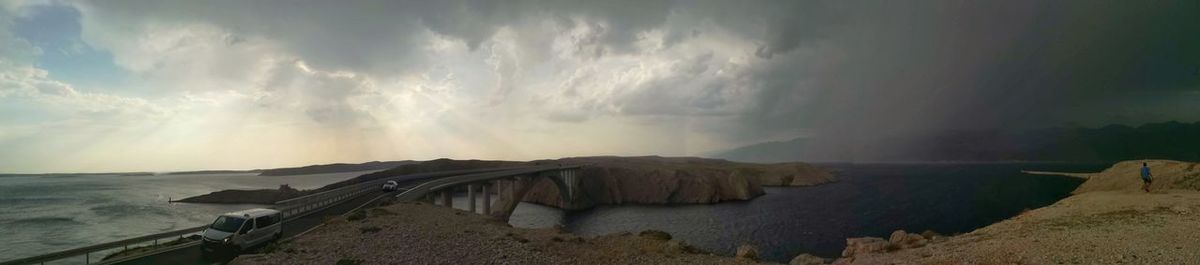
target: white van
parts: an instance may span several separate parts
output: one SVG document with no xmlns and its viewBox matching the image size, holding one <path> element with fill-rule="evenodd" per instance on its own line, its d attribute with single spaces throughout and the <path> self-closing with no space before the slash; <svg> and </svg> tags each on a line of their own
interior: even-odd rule
<svg viewBox="0 0 1200 265">
<path fill-rule="evenodd" d="M 382 189 L 383 192 L 388 192 L 397 190 L 398 186 L 398 182 L 394 181 L 387 181 L 387 182 L 383 184 Z"/>
<path fill-rule="evenodd" d="M 282 220 L 280 212 L 276 210 L 258 208 L 222 214 L 210 225 L 203 232 L 203 242 L 202 247 L 204 254 L 209 254 L 220 250 L 233 251 L 237 253 L 255 246 L 280 239 L 282 234 Z"/>
</svg>

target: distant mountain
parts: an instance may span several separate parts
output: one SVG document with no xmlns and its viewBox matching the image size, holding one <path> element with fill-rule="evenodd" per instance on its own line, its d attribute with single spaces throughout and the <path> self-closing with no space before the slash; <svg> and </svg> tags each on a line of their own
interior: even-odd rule
<svg viewBox="0 0 1200 265">
<path fill-rule="evenodd" d="M 169 172 L 164 174 L 169 175 L 181 175 L 204 174 L 227 174 L 250 173 L 256 173 L 264 171 L 260 169 L 256 169 L 254 170 L 205 170 L 191 171 L 187 171 Z"/>
<path fill-rule="evenodd" d="M 386 162 L 375 161 L 358 164 L 334 163 L 336 164 L 314 165 L 299 167 L 270 169 L 261 171 L 260 176 L 274 176 L 293 175 L 316 174 L 376 170 L 392 169 L 400 166 L 418 163 L 419 162 L 408 160 L 402 161 L 384 161 Z"/>
<path fill-rule="evenodd" d="M 787 141 L 774 141 L 755 144 L 741 147 L 714 154 L 713 157 L 737 161 L 741 161 L 767 163 L 785 162 L 802 160 L 805 143 L 807 142 L 805 138 L 797 138 Z"/>
<path fill-rule="evenodd" d="M 740 161 L 763 162 L 798 161 L 1056 161 L 1107 162 L 1138 159 L 1164 159 L 1194 161 L 1200 160 L 1200 122 L 1185 123 L 1173 122 L 1152 123 L 1134 127 L 1122 125 L 1112 125 L 1096 128 L 1051 128 L 1023 131 L 979 130 L 960 130 L 866 142 L 843 148 L 850 151 L 839 153 L 822 153 L 806 143 L 820 139 L 799 139 L 783 142 L 769 142 L 746 146 L 715 154 L 714 157 Z"/>
</svg>

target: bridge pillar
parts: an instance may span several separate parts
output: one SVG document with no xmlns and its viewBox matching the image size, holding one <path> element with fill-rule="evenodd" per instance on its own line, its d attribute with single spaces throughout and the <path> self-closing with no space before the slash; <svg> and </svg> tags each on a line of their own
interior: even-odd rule
<svg viewBox="0 0 1200 265">
<path fill-rule="evenodd" d="M 532 187 L 537 179 L 538 176 L 534 175 L 535 176 L 525 176 L 513 177 L 515 178 L 504 185 L 509 186 L 507 190 L 507 194 L 501 195 L 495 202 L 492 208 L 496 209 L 489 215 L 499 220 L 507 221 L 524 196 Z"/>
<path fill-rule="evenodd" d="M 442 198 L 442 205 L 448 207 L 453 208 L 452 202 L 451 191 L 447 191 L 453 189 L 451 188 L 446 189 L 448 190 L 443 190 L 441 194 Z"/>
<path fill-rule="evenodd" d="M 482 186 L 483 199 L 482 210 L 482 214 L 486 215 L 490 215 L 491 211 L 491 188 L 494 186 L 489 183 L 483 183 Z"/>
<path fill-rule="evenodd" d="M 468 198 L 468 211 L 474 213 L 476 208 L 476 188 L 477 184 L 468 184 L 467 186 Z"/>
</svg>

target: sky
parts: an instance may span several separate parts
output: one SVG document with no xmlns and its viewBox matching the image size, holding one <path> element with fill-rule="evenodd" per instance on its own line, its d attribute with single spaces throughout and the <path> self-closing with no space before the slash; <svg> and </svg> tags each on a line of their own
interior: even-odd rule
<svg viewBox="0 0 1200 265">
<path fill-rule="evenodd" d="M 1200 3 L 1193 1 L 558 1 L 64 1 L 0 0 L 0 172 L 77 172 L 271 168 L 322 163 L 441 158 L 522 160 L 591 155 L 702 155 L 753 143 L 807 137 L 833 144 L 951 129 L 1032 128 L 1200 120 Z"/>
</svg>

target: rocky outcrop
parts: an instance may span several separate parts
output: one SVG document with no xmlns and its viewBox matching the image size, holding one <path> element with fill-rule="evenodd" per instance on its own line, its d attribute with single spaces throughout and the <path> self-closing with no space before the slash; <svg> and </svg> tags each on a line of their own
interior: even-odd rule
<svg viewBox="0 0 1200 265">
<path fill-rule="evenodd" d="M 937 239 L 941 236 L 931 231 L 927 231 L 920 234 L 912 233 L 908 233 L 903 230 L 895 230 L 886 241 L 882 238 L 872 237 L 847 238 L 847 246 L 842 253 L 842 257 L 853 259 L 855 256 L 864 254 L 889 252 L 899 250 L 923 247 L 933 240 Z"/>
<path fill-rule="evenodd" d="M 903 249 L 921 247 L 928 243 L 929 239 L 925 238 L 922 234 L 908 233 L 903 230 L 897 230 L 892 233 L 889 239 L 889 243 L 899 248 Z"/>
<path fill-rule="evenodd" d="M 858 238 L 848 238 L 846 247 L 842 253 L 842 257 L 846 258 L 850 258 L 863 253 L 880 253 L 886 251 L 890 244 L 889 242 L 881 238 L 873 237 L 862 237 Z"/>
<path fill-rule="evenodd" d="M 764 194 L 762 186 L 803 186 L 814 185 L 833 181 L 832 175 L 828 172 L 804 163 L 755 164 L 733 162 L 724 160 L 697 158 L 667 158 L 655 157 L 588 157 L 559 159 L 554 162 L 565 164 L 585 165 L 582 171 L 581 196 L 585 203 L 574 204 L 578 208 L 586 208 L 602 204 L 680 204 L 713 203 L 732 200 L 748 200 Z M 550 180 L 542 180 L 533 187 L 523 201 L 563 208 L 557 186 Z"/>
</svg>

